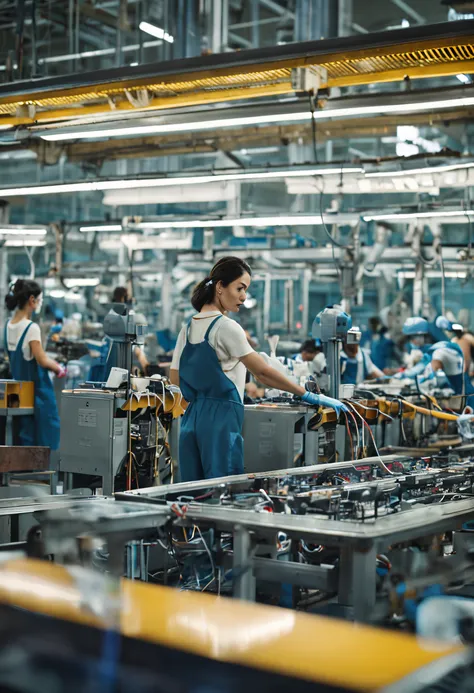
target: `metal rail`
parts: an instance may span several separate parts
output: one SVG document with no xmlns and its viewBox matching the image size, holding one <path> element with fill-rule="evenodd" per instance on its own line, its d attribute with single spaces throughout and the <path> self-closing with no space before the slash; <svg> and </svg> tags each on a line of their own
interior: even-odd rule
<svg viewBox="0 0 474 693">
<path fill-rule="evenodd" d="M 135 67 L 124 67 L 87 73 L 19 82 L 0 87 L 0 114 L 11 116 L 0 121 L 7 124 L 33 123 L 46 116 L 49 120 L 78 116 L 77 109 L 68 107 L 82 103 L 81 116 L 110 112 L 110 98 L 117 110 L 134 110 L 130 91 L 145 90 L 148 94 L 142 109 L 156 109 L 288 93 L 295 90 L 292 80 L 294 68 L 308 68 L 317 72 L 321 87 L 344 86 L 381 82 L 400 81 L 406 78 L 425 78 L 474 71 L 474 20 L 466 20 L 378 33 L 374 34 L 292 44 L 143 65 Z M 26 107 L 34 113 L 17 114 L 18 107 Z M 43 108 L 47 113 L 35 112 Z"/>
</svg>

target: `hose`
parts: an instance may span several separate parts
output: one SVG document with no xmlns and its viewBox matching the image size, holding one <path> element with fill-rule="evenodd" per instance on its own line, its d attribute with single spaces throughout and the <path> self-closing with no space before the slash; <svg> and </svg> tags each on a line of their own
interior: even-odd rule
<svg viewBox="0 0 474 693">
<path fill-rule="evenodd" d="M 422 407 L 413 404 L 402 398 L 403 403 L 414 410 L 424 415 L 447 421 L 457 421 L 459 417 L 457 415 L 439 411 L 432 410 Z"/>
</svg>

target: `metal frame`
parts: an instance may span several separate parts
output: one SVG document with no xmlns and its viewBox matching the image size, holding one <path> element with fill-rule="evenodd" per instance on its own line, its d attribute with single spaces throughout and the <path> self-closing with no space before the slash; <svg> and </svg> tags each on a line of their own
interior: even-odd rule
<svg viewBox="0 0 474 693">
<path fill-rule="evenodd" d="M 295 468 L 287 468 L 269 471 L 221 477 L 211 479 L 180 483 L 116 493 L 114 497 L 118 500 L 137 501 L 146 500 L 150 501 L 163 499 L 170 494 L 191 493 L 224 485 L 235 484 L 272 477 L 281 478 L 290 475 L 306 475 L 314 473 L 321 473 L 326 470 L 335 471 L 345 469 L 349 466 L 362 466 L 373 465 L 383 470 L 385 464 L 399 460 L 407 455 L 401 454 L 386 455 L 381 457 L 369 457 L 362 460 L 313 465 Z M 387 476 L 392 480 L 400 475 Z M 469 452 L 473 451 L 473 447 L 469 445 Z"/>
<path fill-rule="evenodd" d="M 136 492 L 117 494 L 115 508 L 109 503 L 98 506 L 99 512 L 94 514 L 90 506 L 83 508 L 82 516 L 75 511 L 71 514 L 48 512 L 38 518 L 42 524 L 45 541 L 60 542 L 87 533 L 107 538 L 116 570 L 123 570 L 123 551 L 127 542 L 145 537 L 172 521 L 179 526 L 198 526 L 202 529 L 210 529 L 233 534 L 233 593 L 238 599 L 255 600 L 257 579 L 301 585 L 337 594 L 340 607 L 347 609 L 356 621 L 371 622 L 376 601 L 376 555 L 391 545 L 459 529 L 465 521 L 474 518 L 474 504 L 472 499 L 448 502 L 441 505 L 418 508 L 364 522 L 332 520 L 323 517 L 264 513 L 196 503 L 189 504 L 178 519 L 165 499 L 166 494 L 200 489 L 232 482 L 237 483 L 270 476 L 263 473 L 258 475 L 244 475 L 191 483 Z M 290 561 L 283 562 L 255 555 L 259 544 L 265 546 L 274 545 L 278 532 L 283 532 L 290 538 L 340 549 L 340 566 L 309 566 Z M 329 468 L 342 468 L 351 463 L 340 463 L 292 470 L 292 474 L 306 474 Z M 280 469 L 274 476 L 285 476 L 289 471 Z M 138 503 L 120 502 L 121 497 Z M 381 464 L 380 460 L 372 458 L 373 465 Z"/>
</svg>

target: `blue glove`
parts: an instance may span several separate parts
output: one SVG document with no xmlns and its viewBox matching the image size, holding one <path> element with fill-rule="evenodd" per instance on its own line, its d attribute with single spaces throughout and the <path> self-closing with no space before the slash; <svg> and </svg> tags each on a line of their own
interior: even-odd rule
<svg viewBox="0 0 474 693">
<path fill-rule="evenodd" d="M 315 394 L 310 392 L 306 392 L 301 399 L 308 404 L 314 406 L 325 406 L 333 408 L 339 417 L 341 411 L 348 411 L 347 407 L 340 401 L 336 399 L 332 398 L 319 394 Z"/>
</svg>

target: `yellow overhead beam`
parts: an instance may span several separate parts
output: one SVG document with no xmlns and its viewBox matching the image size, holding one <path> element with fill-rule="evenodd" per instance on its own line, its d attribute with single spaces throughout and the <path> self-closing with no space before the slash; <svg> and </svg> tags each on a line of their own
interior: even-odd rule
<svg viewBox="0 0 474 693">
<path fill-rule="evenodd" d="M 110 104 L 106 103 L 95 104 L 50 110 L 40 111 L 34 117 L 18 116 L 8 116 L 0 117 L 0 126 L 4 125 L 8 126 L 28 125 L 93 116 L 111 112 Z M 220 92 L 211 91 L 197 94 L 180 94 L 173 96 L 152 98 L 147 106 L 135 107 L 129 100 L 121 100 L 114 105 L 113 112 L 142 112 L 194 105 L 201 105 L 222 102 L 222 96 Z M 286 94 L 293 91 L 290 82 L 272 85 L 259 86 L 230 89 L 225 92 L 225 100 L 229 101 Z M 0 106 L 0 113 L 4 112 Z"/>
<path fill-rule="evenodd" d="M 318 88 L 351 86 L 362 84 L 400 81 L 406 78 L 426 78 L 474 72 L 474 22 L 450 23 L 420 28 L 369 35 L 362 42 L 360 37 L 277 46 L 273 50 L 263 49 L 192 58 L 173 62 L 104 71 L 68 77 L 32 81 L 19 88 L 16 84 L 0 86 L 0 114 L 16 119 L 11 124 L 23 124 L 106 113 L 113 111 L 170 108 L 287 93 L 297 88 L 292 82 L 296 68 L 310 68 L 319 78 Z M 78 113 L 74 105 L 83 106 Z M 24 112 L 31 106 L 33 113 Z"/>
</svg>

